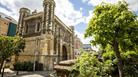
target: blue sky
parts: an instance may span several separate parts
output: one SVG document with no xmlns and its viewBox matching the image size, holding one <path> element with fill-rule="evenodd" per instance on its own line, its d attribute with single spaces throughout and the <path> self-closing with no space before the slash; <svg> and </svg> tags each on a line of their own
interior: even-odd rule
<svg viewBox="0 0 138 77">
<path fill-rule="evenodd" d="M 89 11 L 94 9 L 94 6 L 90 5 L 88 5 L 88 4 L 83 2 L 80 0 L 70 0 L 70 1 L 73 5 L 75 9 L 76 10 L 80 10 L 80 7 L 82 11 L 82 15 L 85 17 L 89 16 Z M 85 26 L 87 26 L 87 23 L 84 23 L 82 22 L 78 24 L 75 26 L 76 31 L 78 31 L 80 33 L 84 33 L 86 28 Z"/>
<path fill-rule="evenodd" d="M 56 8 L 55 13 L 67 26 L 70 26 L 71 25 L 75 27 L 75 34 L 77 34 L 79 38 L 80 38 L 83 43 L 89 43 L 89 41 L 91 38 L 84 39 L 84 33 L 88 23 L 93 14 L 94 13 L 92 13 L 95 6 L 99 4 L 103 1 L 105 2 L 114 3 L 118 1 L 119 0 L 55 0 L 56 4 Z M 17 20 L 18 20 L 19 14 L 19 9 L 22 7 L 26 7 L 30 9 L 30 10 L 34 10 L 37 9 L 37 11 L 42 11 L 43 9 L 42 4 L 43 0 L 0 0 L 0 12 L 2 12 L 10 16 L 11 16 Z M 129 8 L 133 11 L 135 11 L 138 15 L 138 0 L 126 0 L 129 4 Z"/>
</svg>

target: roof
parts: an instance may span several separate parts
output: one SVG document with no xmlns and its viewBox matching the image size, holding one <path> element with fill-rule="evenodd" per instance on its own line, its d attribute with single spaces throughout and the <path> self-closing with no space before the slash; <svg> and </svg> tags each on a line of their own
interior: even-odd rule
<svg viewBox="0 0 138 77">
<path fill-rule="evenodd" d="M 71 65 L 75 64 L 76 60 L 65 60 L 67 61 L 62 61 L 58 64 L 63 65 Z"/>
<path fill-rule="evenodd" d="M 83 44 L 83 49 L 92 49 L 91 44 Z"/>
<path fill-rule="evenodd" d="M 73 68 L 71 66 L 67 66 L 55 65 L 54 68 L 56 70 L 62 70 L 71 71 Z"/>
<path fill-rule="evenodd" d="M 15 24 L 17 24 L 17 21 L 13 18 L 12 17 L 5 14 L 1 12 L 0 13 L 0 18 L 2 18 L 6 20 Z"/>
<path fill-rule="evenodd" d="M 54 66 L 54 69 L 59 70 L 63 70 L 70 71 L 74 68 L 71 67 L 75 64 L 76 60 L 65 60 L 67 61 L 62 61 L 57 65 Z"/>
</svg>

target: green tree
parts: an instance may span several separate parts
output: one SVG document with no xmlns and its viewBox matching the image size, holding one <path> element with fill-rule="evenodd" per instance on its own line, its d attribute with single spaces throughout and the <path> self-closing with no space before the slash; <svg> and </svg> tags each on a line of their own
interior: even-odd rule
<svg viewBox="0 0 138 77">
<path fill-rule="evenodd" d="M 12 37 L 4 36 L 0 36 L 0 59 L 1 63 L 0 70 L 2 69 L 4 62 L 4 61 L 14 55 L 19 55 L 20 52 L 22 52 L 25 46 L 25 42 L 22 38 L 18 37 Z M 1 70 L 0 72 L 1 74 Z"/>
<path fill-rule="evenodd" d="M 86 31 L 85 36 L 86 37 L 91 37 L 95 38 L 90 42 L 94 45 L 99 45 L 103 47 L 104 48 L 108 45 L 110 45 L 112 47 L 116 57 L 117 61 L 118 68 L 119 74 L 120 77 L 124 77 L 123 68 L 123 63 L 121 55 L 121 51 L 125 51 L 130 50 L 137 51 L 138 45 L 138 29 L 137 31 L 138 25 L 138 21 L 135 14 L 128 9 L 128 5 L 127 3 L 123 1 L 119 1 L 119 2 L 115 4 L 111 4 L 103 3 L 97 6 L 96 7 L 94 10 L 94 14 L 92 18 L 89 23 L 89 25 Z"/>
<path fill-rule="evenodd" d="M 75 66 L 75 70 L 78 71 L 79 71 L 79 76 L 77 77 L 98 77 L 103 75 L 103 70 L 102 69 L 103 63 L 99 61 L 95 54 L 87 53 L 89 52 L 85 52 L 81 54 L 79 58 L 78 58 L 76 63 Z"/>
<path fill-rule="evenodd" d="M 125 51 L 127 52 L 122 52 L 121 54 L 124 66 L 124 71 L 125 77 L 137 77 L 138 75 L 138 64 L 137 63 L 138 59 L 137 56 L 138 58 L 138 53 L 135 51 Z M 107 70 L 109 71 L 106 71 L 106 73 L 114 77 L 119 77 L 117 76 L 116 76 L 118 72 L 117 69 L 117 61 L 115 57 L 115 55 L 113 51 L 111 46 L 108 45 L 105 49 L 103 53 L 102 52 L 103 62 L 105 65 L 107 62 L 112 65 L 108 67 L 111 68 Z"/>
</svg>

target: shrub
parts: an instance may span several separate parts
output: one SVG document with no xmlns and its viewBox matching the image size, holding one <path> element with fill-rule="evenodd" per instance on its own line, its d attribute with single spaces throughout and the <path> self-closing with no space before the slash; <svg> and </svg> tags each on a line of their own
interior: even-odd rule
<svg viewBox="0 0 138 77">
<path fill-rule="evenodd" d="M 21 71 L 33 71 L 33 69 L 34 63 L 33 63 L 29 61 L 27 62 L 18 62 L 15 64 L 14 65 L 14 70 Z M 35 71 L 42 71 L 43 69 L 43 64 L 41 63 L 36 62 L 35 67 Z"/>
<path fill-rule="evenodd" d="M 29 60 L 29 62 L 18 62 L 15 64 L 14 65 L 14 70 L 21 71 L 33 71 L 33 62 L 32 64 Z"/>
<path fill-rule="evenodd" d="M 109 76 L 106 74 L 106 70 L 103 66 L 105 65 L 103 63 L 99 61 L 99 59 L 94 55 L 96 54 L 87 53 L 83 53 L 77 60 L 76 65 L 75 63 L 75 67 L 74 65 L 76 71 L 79 71 L 79 76 L 77 77 L 94 77 L 105 76 Z"/>
</svg>

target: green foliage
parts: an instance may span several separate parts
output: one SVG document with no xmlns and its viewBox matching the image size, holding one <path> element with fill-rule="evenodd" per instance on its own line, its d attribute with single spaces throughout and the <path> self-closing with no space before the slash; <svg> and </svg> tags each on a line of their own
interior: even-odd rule
<svg viewBox="0 0 138 77">
<path fill-rule="evenodd" d="M 127 52 L 122 52 L 121 54 L 124 65 L 124 72 L 126 77 L 137 77 L 138 73 L 138 63 L 137 65 L 138 57 L 138 53 L 135 51 L 125 51 Z M 103 64 L 107 65 L 105 64 L 109 63 L 111 65 L 108 65 L 108 70 L 105 72 L 108 74 L 112 76 L 113 76 L 118 73 L 117 70 L 117 60 L 116 60 L 114 52 L 113 52 L 111 47 L 108 45 L 105 49 L 105 51 L 102 55 L 104 62 Z M 105 65 L 104 67 L 106 67 Z"/>
<path fill-rule="evenodd" d="M 138 62 L 137 64 L 138 60 L 138 53 L 137 53 L 134 51 L 128 51 L 126 52 L 125 52 L 121 55 L 123 55 L 124 67 L 125 75 L 128 77 L 137 77 L 138 75 Z"/>
<path fill-rule="evenodd" d="M 138 62 L 137 64 L 138 59 L 137 56 L 138 58 L 138 53 L 137 53 L 134 51 L 129 51 L 122 53 L 122 57 L 124 65 L 124 72 L 126 77 L 137 77 L 138 73 Z M 111 56 L 110 52 L 111 53 L 110 51 L 107 51 L 103 53 L 104 64 L 103 62 L 104 65 L 109 64 L 107 67 L 105 66 L 103 66 L 107 68 L 104 69 L 108 68 L 109 69 L 105 72 L 108 74 L 112 76 L 116 75 L 118 73 L 117 70 L 117 61 L 114 57 L 113 59 L 114 55 L 113 56 L 114 52 Z"/>
<path fill-rule="evenodd" d="M 22 38 L 16 37 L 0 36 L 0 59 L 6 59 L 12 56 L 12 55 L 19 54 L 22 50 L 23 52 L 23 50 L 25 46 L 25 42 Z"/>
<path fill-rule="evenodd" d="M 101 56 L 103 56 L 104 60 L 114 60 L 115 59 L 115 55 L 114 52 L 107 52 L 109 53 L 105 53 Z"/>
<path fill-rule="evenodd" d="M 112 46 L 108 44 L 104 50 L 103 54 L 102 55 L 103 59 L 106 60 L 114 60 L 115 59 L 115 55 L 112 47 L 110 47 Z"/>
<path fill-rule="evenodd" d="M 14 70 L 19 71 L 33 71 L 33 69 L 34 63 L 33 63 L 29 61 L 27 62 L 18 62 L 14 64 Z M 41 63 L 36 62 L 35 65 L 35 71 L 43 71 L 43 64 Z"/>
<path fill-rule="evenodd" d="M 103 63 L 103 69 L 105 73 L 106 74 L 111 76 L 115 76 L 118 75 L 117 67 L 117 63 L 115 61 L 109 60 L 105 60 Z"/>
<path fill-rule="evenodd" d="M 103 59 L 102 61 L 100 60 L 96 57 L 97 55 L 96 53 L 96 55 L 91 53 L 85 52 L 82 53 L 80 57 L 79 56 L 75 65 L 74 64 L 74 69 L 76 70 L 73 70 L 75 74 L 73 77 L 77 77 L 78 74 L 80 75 L 78 77 L 101 77 L 99 76 L 104 77 L 110 77 L 108 76 L 118 77 L 117 62 L 116 57 L 115 59 L 115 54 L 113 52 L 107 51 L 102 54 Z M 137 77 L 138 73 L 138 60 L 137 56 L 138 58 L 138 53 L 137 53 L 133 51 L 128 51 L 123 53 L 122 54 L 123 61 L 124 65 L 124 69 L 125 75 L 127 77 Z M 108 50 L 110 50 L 109 48 Z"/>
<path fill-rule="evenodd" d="M 91 35 L 94 39 L 91 40 L 92 44 L 97 45 L 97 44 L 102 46 L 105 47 L 109 44 L 113 45 L 113 41 L 116 36 L 117 38 L 121 48 L 125 50 L 128 49 L 135 49 L 138 37 L 138 29 L 137 31 L 138 25 L 138 20 L 136 18 L 137 16 L 132 12 L 128 10 L 126 2 L 119 2 L 116 4 L 111 4 L 103 3 L 100 5 L 96 6 L 93 13 L 95 14 L 93 16 L 89 23 L 89 25 L 86 31 L 85 36 L 86 37 L 91 37 Z"/>
<path fill-rule="evenodd" d="M 138 56 L 138 53 L 134 52 L 136 51 L 126 51 L 128 52 L 124 52 L 123 55 L 124 58 L 132 58 Z"/>
<path fill-rule="evenodd" d="M 102 65 L 103 67 L 103 63 L 99 61 L 95 55 L 96 54 L 93 54 L 85 52 L 85 53 L 82 54 L 77 60 L 76 65 L 75 63 L 75 68 L 78 72 L 79 71 L 80 74 L 79 77 L 98 77 L 104 75 L 106 75 L 104 72 Z"/>
<path fill-rule="evenodd" d="M 118 73 L 117 70 L 116 62 L 109 59 L 109 60 L 102 61 L 96 57 L 97 55 L 89 53 L 85 52 L 87 53 L 82 53 L 82 55 L 78 58 L 76 63 L 74 67 L 76 71 L 79 71 L 79 76 L 77 77 L 108 77 L 113 75 L 113 76 L 117 74 Z M 76 77 L 75 75 L 74 77 Z"/>
<path fill-rule="evenodd" d="M 120 77 L 124 77 L 123 70 L 124 69 L 123 66 L 122 55 L 124 52 L 131 51 L 137 52 L 138 50 L 138 21 L 137 17 L 133 12 L 128 9 L 128 5 L 127 3 L 123 1 L 119 1 L 118 3 L 114 4 L 103 3 L 95 7 L 93 14 L 94 14 L 90 21 L 87 29 L 86 30 L 85 37 L 91 37 L 95 38 L 91 40 L 91 42 L 93 45 L 97 45 L 101 46 L 104 50 L 108 50 L 106 48 L 110 49 L 107 53 L 103 54 L 103 56 L 106 60 L 109 59 L 114 60 L 114 58 L 113 51 L 114 51 L 116 59 L 117 59 L 117 63 L 120 76 Z M 130 54 L 135 54 L 131 52 L 124 54 L 127 55 L 128 53 L 130 57 Z"/>
<path fill-rule="evenodd" d="M 23 71 L 33 71 L 33 63 L 29 61 L 30 62 L 18 62 L 15 64 L 14 65 L 14 70 Z"/>
<path fill-rule="evenodd" d="M 25 47 L 25 40 L 21 39 L 23 38 L 16 37 L 16 39 L 14 39 L 14 45 L 15 43 L 14 49 L 14 53 L 15 55 L 19 55 L 20 52 L 23 52 L 23 50 Z"/>
<path fill-rule="evenodd" d="M 1 44 L 0 49 L 0 59 L 6 59 L 10 57 L 12 55 L 13 55 L 12 51 L 13 53 L 14 44 L 12 43 L 14 39 L 10 37 L 0 37 L 0 46 Z"/>
<path fill-rule="evenodd" d="M 1 71 L 4 61 L 14 55 L 19 55 L 20 52 L 22 52 L 25 46 L 25 42 L 22 38 L 18 37 L 14 37 L 4 36 L 0 36 L 0 58 L 1 64 L 0 69 Z"/>
</svg>

